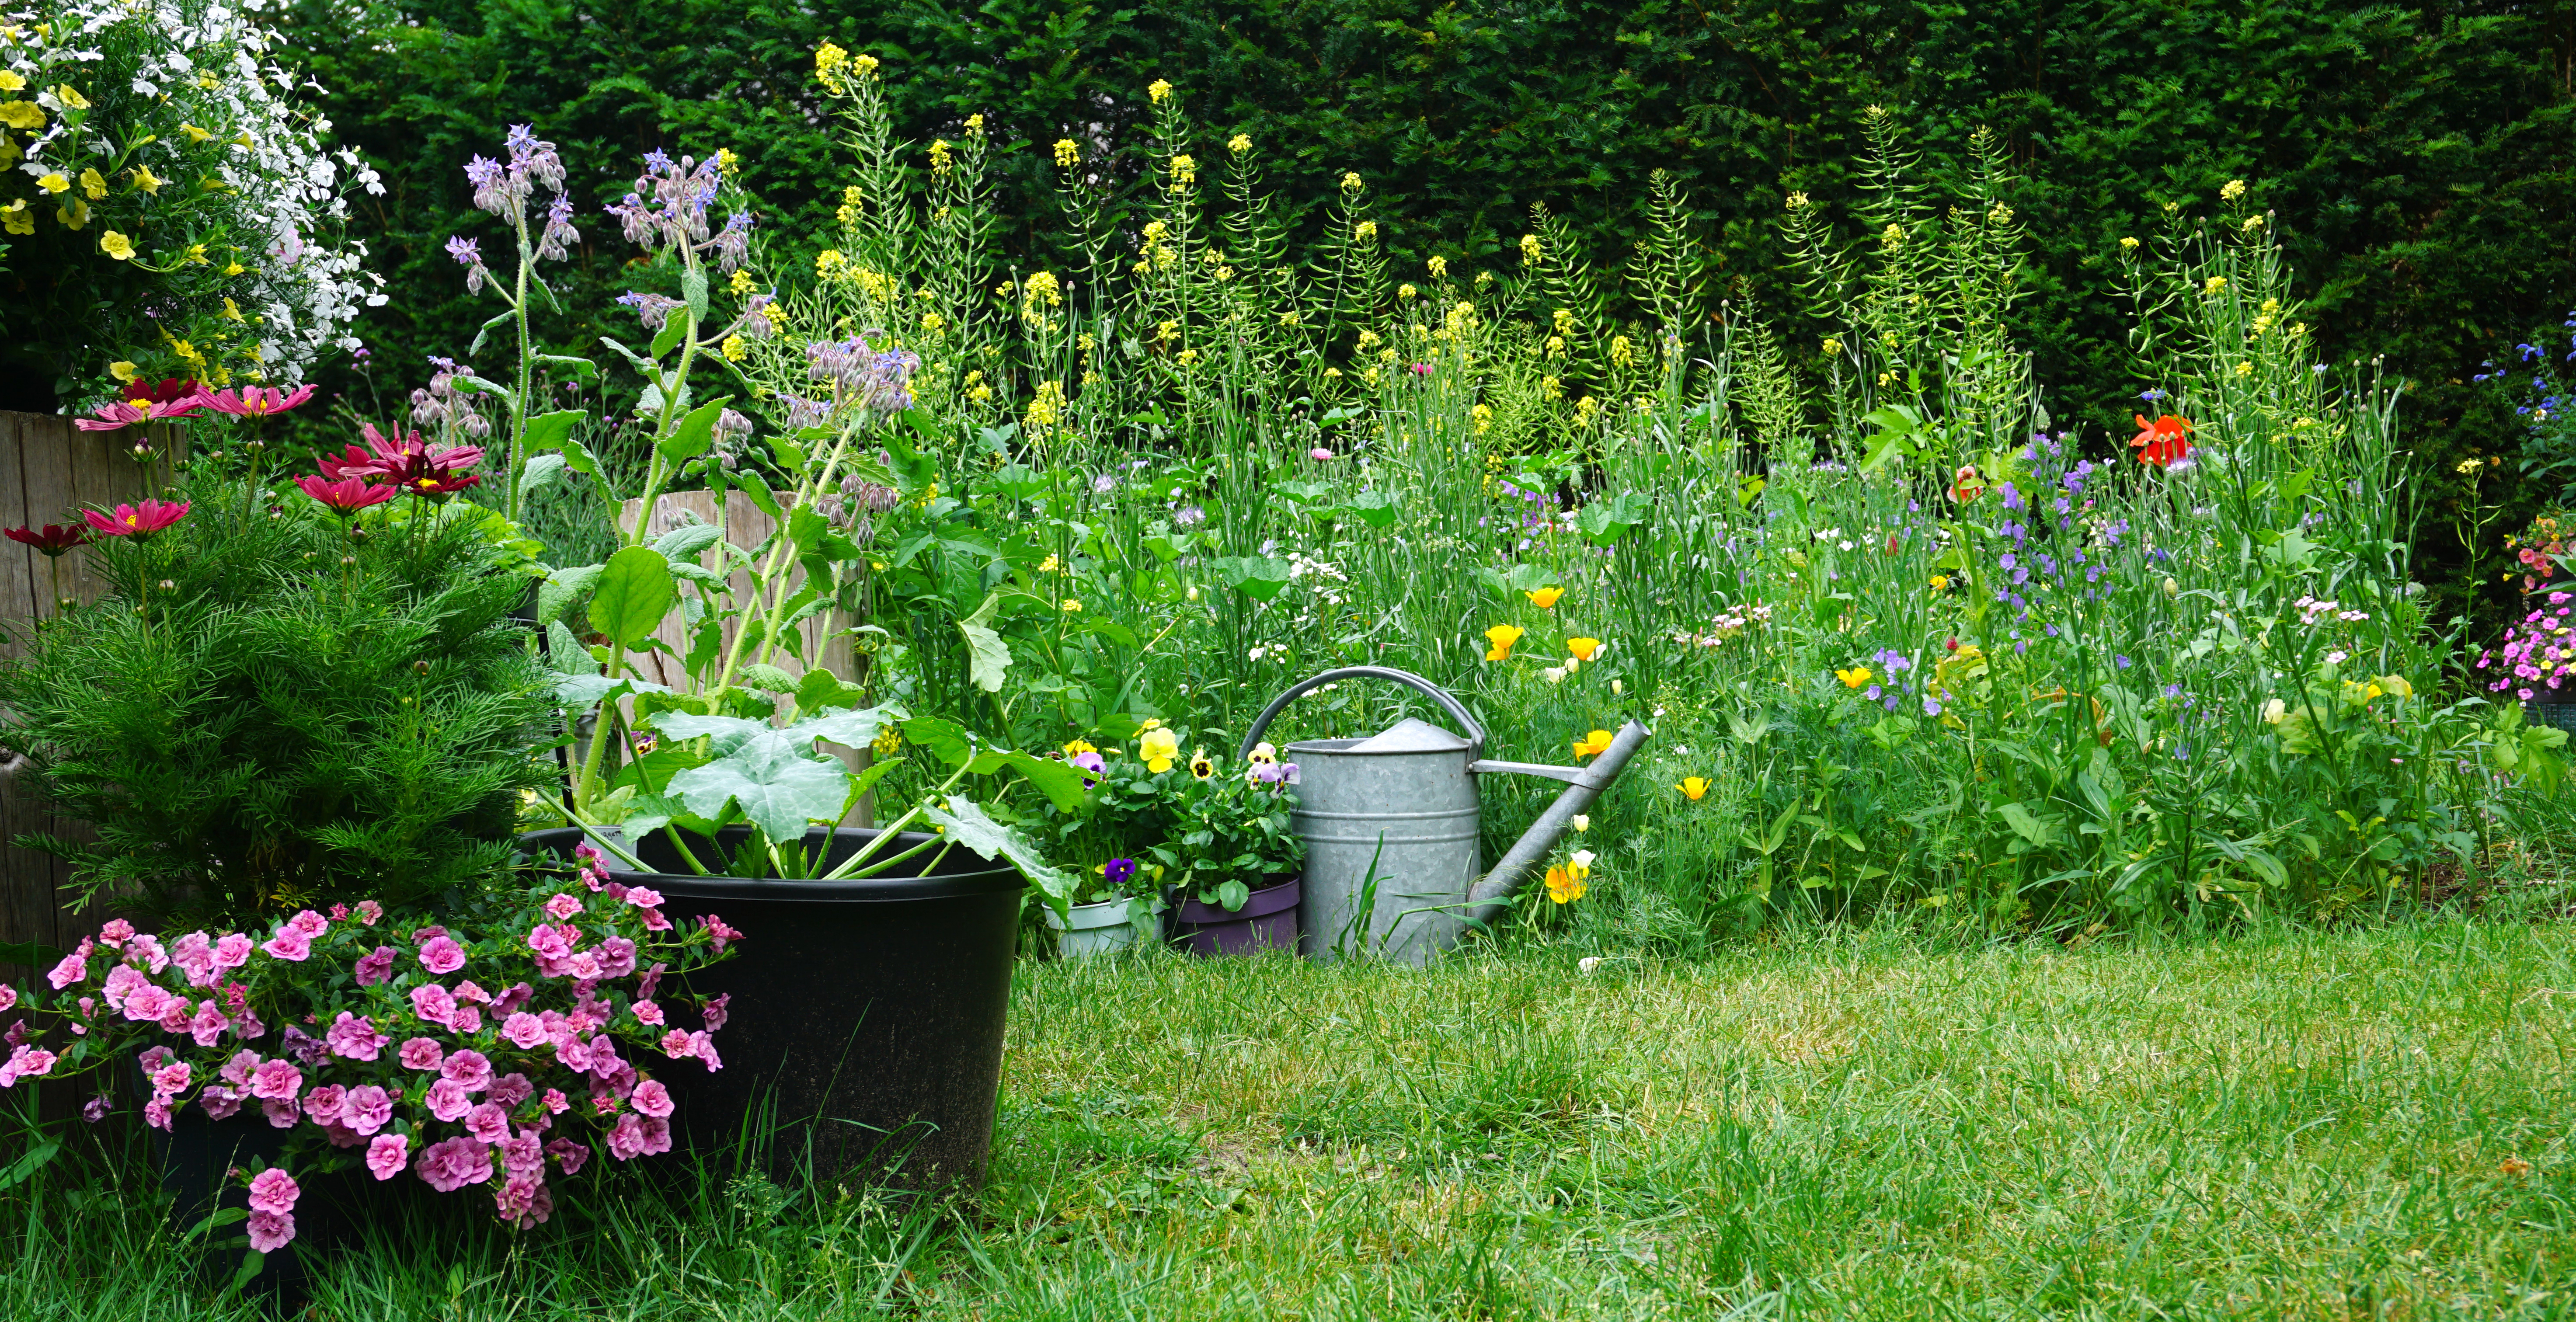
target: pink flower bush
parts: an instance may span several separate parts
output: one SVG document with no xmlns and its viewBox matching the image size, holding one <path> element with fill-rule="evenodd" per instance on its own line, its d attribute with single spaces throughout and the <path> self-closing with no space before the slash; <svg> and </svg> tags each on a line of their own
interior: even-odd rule
<svg viewBox="0 0 2576 1322">
<path fill-rule="evenodd" d="M 660 910 L 660 894 L 617 887 L 586 859 L 580 879 L 620 903 L 593 904 L 546 884 L 468 918 L 407 928 L 375 902 L 298 912 L 266 933 L 187 932 L 165 938 L 113 920 L 53 966 L 40 989 L 0 985 L 0 1010 L 23 1008 L 33 1016 L 8 1030 L 0 1086 L 140 1062 L 151 1091 L 145 1120 L 166 1131 L 190 1104 L 217 1121 L 252 1114 L 289 1134 L 281 1162 L 248 1173 L 248 1245 L 265 1254 L 293 1242 L 299 1186 L 293 1172 L 361 1166 L 379 1181 L 410 1171 L 438 1191 L 488 1190 L 498 1219 L 518 1228 L 545 1222 L 557 1203 L 550 1181 L 575 1176 L 599 1146 L 620 1162 L 671 1150 L 672 1094 L 643 1068 L 657 1056 L 711 1070 L 722 1066 L 710 1035 L 723 1027 L 726 1007 L 673 993 L 661 980 L 717 959 L 741 934 L 710 916 L 683 933 Z M 85 1108 L 93 1121 L 110 1113 L 105 1097 Z"/>
</svg>

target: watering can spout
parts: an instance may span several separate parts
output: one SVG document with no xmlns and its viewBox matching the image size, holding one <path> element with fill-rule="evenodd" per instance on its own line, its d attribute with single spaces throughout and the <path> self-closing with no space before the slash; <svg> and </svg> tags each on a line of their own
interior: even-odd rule
<svg viewBox="0 0 2576 1322">
<path fill-rule="evenodd" d="M 1471 763 L 1470 772 L 1504 772 L 1537 775 L 1568 782 L 1568 788 L 1546 809 L 1498 864 L 1469 890 L 1466 917 L 1472 923 L 1485 924 L 1500 916 L 1519 887 L 1533 874 L 1578 814 L 1583 814 L 1651 736 L 1650 729 L 1633 720 L 1624 725 L 1604 751 L 1583 768 L 1564 767 L 1483 759 Z"/>
</svg>

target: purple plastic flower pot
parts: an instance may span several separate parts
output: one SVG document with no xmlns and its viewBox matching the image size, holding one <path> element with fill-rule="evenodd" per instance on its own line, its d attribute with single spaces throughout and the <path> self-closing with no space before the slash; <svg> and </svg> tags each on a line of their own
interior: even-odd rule
<svg viewBox="0 0 2576 1322">
<path fill-rule="evenodd" d="M 1299 936 L 1298 907 L 1301 894 L 1300 879 L 1293 877 L 1251 892 L 1238 912 L 1185 899 L 1174 909 L 1174 940 L 1186 949 L 1203 957 L 1252 954 L 1264 949 L 1296 950 Z"/>
</svg>

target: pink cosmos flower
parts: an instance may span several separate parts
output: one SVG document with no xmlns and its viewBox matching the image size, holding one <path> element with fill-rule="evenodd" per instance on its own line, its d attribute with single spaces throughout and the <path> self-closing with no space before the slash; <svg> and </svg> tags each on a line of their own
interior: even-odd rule
<svg viewBox="0 0 2576 1322">
<path fill-rule="evenodd" d="M 380 433 L 369 424 L 361 424 L 368 451 L 349 445 L 344 456 L 323 456 L 318 463 L 324 475 L 334 479 L 351 476 L 382 476 L 405 491 L 438 494 L 460 490 L 477 484 L 480 478 L 460 472 L 477 464 L 485 452 L 478 446 L 433 449 L 418 433 L 404 434 L 398 427 L 391 438 Z"/>
<path fill-rule="evenodd" d="M 102 536 L 145 539 L 171 526 L 188 513 L 191 507 L 187 502 L 169 503 L 147 499 L 139 505 L 118 504 L 112 512 L 82 509 L 81 514 L 93 531 Z"/>
<path fill-rule="evenodd" d="M 247 387 L 237 393 L 230 389 L 209 393 L 200 386 L 190 402 L 202 408 L 237 417 L 260 418 L 293 410 L 311 398 L 317 388 L 314 383 L 306 383 L 289 392 L 275 388 Z"/>
<path fill-rule="evenodd" d="M 253 1211 L 246 1222 L 250 1246 L 253 1251 L 264 1254 L 275 1251 L 293 1241 L 296 1235 L 295 1221 L 290 1214 L 265 1211 Z"/>
<path fill-rule="evenodd" d="M 440 935 L 421 946 L 418 957 L 423 967 L 431 973 L 442 976 L 460 969 L 466 962 L 465 952 L 451 937 Z"/>
<path fill-rule="evenodd" d="M 324 1037 L 330 1052 L 343 1058 L 360 1061 L 374 1061 L 378 1058 L 382 1047 L 390 1040 L 389 1036 L 377 1030 L 370 1018 L 353 1016 L 349 1011 L 340 1011 Z"/>
<path fill-rule="evenodd" d="M 474 1107 L 465 1117 L 464 1124 L 470 1134 L 487 1143 L 498 1144 L 509 1136 L 508 1116 L 505 1109 L 493 1103 L 486 1102 Z"/>
<path fill-rule="evenodd" d="M 328 931 L 328 920 L 321 914 L 306 908 L 295 914 L 286 925 L 289 929 L 297 931 L 309 938 L 319 938 Z"/>
<path fill-rule="evenodd" d="M 425 1071 L 438 1069 L 443 1061 L 443 1052 L 437 1041 L 424 1037 L 415 1037 L 404 1042 L 398 1052 L 398 1060 L 406 1068 Z"/>
<path fill-rule="evenodd" d="M 493 1080 L 494 1072 L 488 1059 L 478 1051 L 460 1050 L 447 1056 L 441 1067 L 441 1076 L 455 1081 L 470 1091 L 483 1091 Z"/>
<path fill-rule="evenodd" d="M 646 1079 L 635 1087 L 631 1100 L 636 1111 L 650 1118 L 666 1118 L 674 1112 L 674 1106 L 666 1086 L 658 1080 Z"/>
<path fill-rule="evenodd" d="M 260 949 L 273 957 L 293 962 L 301 962 L 309 957 L 311 949 L 311 940 L 310 936 L 289 926 L 281 929 L 268 941 L 261 944 Z"/>
<path fill-rule="evenodd" d="M 250 1074 L 250 1096 L 261 1099 L 292 1100 L 302 1089 L 302 1074 L 284 1059 L 271 1059 L 261 1064 Z"/>
<path fill-rule="evenodd" d="M 368 1169 L 378 1181 L 388 1180 L 408 1164 L 408 1137 L 401 1134 L 378 1134 L 370 1145 L 366 1159 Z"/>
<path fill-rule="evenodd" d="M 491 1162 L 487 1145 L 471 1137 L 458 1137 L 427 1147 L 414 1165 L 421 1178 L 439 1192 L 452 1192 L 468 1184 L 485 1182 L 491 1176 Z"/>
<path fill-rule="evenodd" d="M 273 1167 L 259 1173 L 250 1181 L 248 1199 L 250 1207 L 255 1211 L 287 1213 L 293 1210 L 300 1196 L 300 1189 L 296 1181 L 283 1170 Z"/>
<path fill-rule="evenodd" d="M 356 983 L 361 986 L 371 986 L 389 981 L 396 951 L 391 946 L 379 946 L 371 953 L 360 958 L 355 967 Z"/>
<path fill-rule="evenodd" d="M 426 1092 L 424 1103 L 437 1120 L 452 1122 L 460 1119 L 471 1111 L 475 1105 L 469 1092 L 455 1080 L 442 1078 L 432 1083 Z"/>
<path fill-rule="evenodd" d="M 511 1014 L 504 1020 L 500 1030 L 503 1037 L 522 1050 L 532 1050 L 547 1036 L 542 1022 L 537 1016 L 523 1012 Z"/>
<path fill-rule="evenodd" d="M 303 1099 L 304 1112 L 318 1124 L 329 1125 L 340 1122 L 344 1117 L 347 1094 L 346 1088 L 340 1085 L 327 1085 L 314 1088 Z"/>
<path fill-rule="evenodd" d="M 578 898 L 568 893 L 559 893 L 548 900 L 544 908 L 547 913 L 558 920 L 566 920 L 581 912 L 583 907 Z"/>
<path fill-rule="evenodd" d="M 253 948 L 253 943 L 247 935 L 236 933 L 222 936 L 215 941 L 213 949 L 213 966 L 219 973 L 244 966 Z"/>
<path fill-rule="evenodd" d="M 86 960 L 76 952 L 65 956 L 48 974 L 47 980 L 55 990 L 61 990 L 74 983 L 85 981 L 88 976 Z"/>
<path fill-rule="evenodd" d="M 349 1089 L 343 1098 L 339 1113 L 339 1120 L 361 1136 L 374 1134 L 391 1120 L 394 1096 L 380 1086 L 369 1084 Z"/>
</svg>

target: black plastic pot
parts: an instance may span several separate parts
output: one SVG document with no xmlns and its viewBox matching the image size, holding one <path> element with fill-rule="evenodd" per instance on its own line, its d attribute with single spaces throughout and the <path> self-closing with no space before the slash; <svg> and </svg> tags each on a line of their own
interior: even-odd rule
<svg viewBox="0 0 2576 1322">
<path fill-rule="evenodd" d="M 1015 869 L 955 848 L 925 874 L 918 869 L 936 850 L 871 879 L 839 881 L 705 877 L 689 874 L 665 836 L 656 831 L 627 848 L 656 872 L 611 871 L 617 881 L 661 892 L 676 923 L 713 913 L 744 934 L 737 956 L 689 977 L 691 992 L 731 996 L 729 1024 L 714 1037 L 725 1068 L 711 1074 L 689 1062 L 656 1070 L 679 1102 L 678 1129 L 699 1153 L 713 1153 L 774 1123 L 765 1163 L 782 1176 L 802 1176 L 808 1156 L 816 1179 L 854 1178 L 916 1188 L 981 1186 L 991 1146 L 1017 922 L 1025 881 Z M 807 837 L 809 850 L 832 836 L 826 868 L 848 858 L 878 831 L 819 829 Z M 583 835 L 572 827 L 523 836 L 531 851 L 568 857 Z M 716 844 L 729 854 L 749 832 L 728 827 Z M 891 855 L 933 837 L 908 832 L 886 848 Z M 695 853 L 711 862 L 717 850 L 692 837 Z"/>
</svg>

